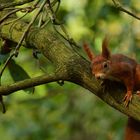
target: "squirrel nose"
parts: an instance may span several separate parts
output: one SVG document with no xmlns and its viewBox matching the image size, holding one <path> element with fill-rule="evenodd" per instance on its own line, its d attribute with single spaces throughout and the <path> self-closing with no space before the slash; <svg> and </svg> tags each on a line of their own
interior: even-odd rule
<svg viewBox="0 0 140 140">
<path fill-rule="evenodd" d="M 95 74 L 95 78 L 98 79 L 104 79 L 104 74 L 102 73 L 97 73 L 99 74 Z"/>
</svg>

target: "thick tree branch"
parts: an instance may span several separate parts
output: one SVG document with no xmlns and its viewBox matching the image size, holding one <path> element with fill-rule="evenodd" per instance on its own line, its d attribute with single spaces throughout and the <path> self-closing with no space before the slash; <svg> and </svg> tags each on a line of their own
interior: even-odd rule
<svg viewBox="0 0 140 140">
<path fill-rule="evenodd" d="M 122 101 L 125 91 L 119 83 L 115 84 L 112 82 L 110 88 L 108 92 L 103 92 L 102 86 L 101 86 L 99 81 L 95 80 L 92 74 L 91 73 L 90 67 L 90 63 L 82 57 L 80 56 L 73 50 L 65 44 L 64 43 L 57 34 L 45 28 L 41 29 L 35 27 L 30 29 L 26 38 L 26 44 L 28 44 L 28 46 L 34 47 L 40 50 L 44 56 L 48 58 L 57 68 L 57 72 L 58 76 L 55 80 L 51 77 L 47 77 L 49 82 L 55 81 L 60 79 L 69 81 L 77 84 L 89 90 L 97 96 L 113 107 L 122 112 L 138 120 L 140 120 L 140 98 L 135 95 L 134 96 L 131 103 L 130 103 L 128 108 L 125 108 Z M 18 42 L 27 25 L 26 24 L 19 21 L 13 28 L 12 32 L 9 32 L 11 25 L 3 25 L 1 28 L 1 35 L 8 39 L 15 41 L 13 42 Z M 27 83 L 22 88 L 24 88 L 37 85 L 39 84 L 33 81 L 35 80 L 32 81 L 34 85 L 31 84 L 29 78 L 26 82 L 24 81 L 20 82 L 7 86 L 1 86 L 0 89 L 0 93 L 3 94 L 9 94 L 11 92 L 7 90 L 7 93 L 6 92 L 6 88 L 10 90 L 13 92 L 19 89 L 13 90 L 14 85 L 16 87 L 20 86 L 19 87 L 20 90 L 23 82 Z M 42 80 L 43 76 L 39 78 Z M 30 86 L 28 86 L 28 81 L 30 84 Z M 61 75 L 65 75 L 62 78 Z M 45 81 L 41 83 L 45 83 Z M 18 86 L 16 86 L 17 83 Z M 25 41 L 24 44 L 25 46 Z"/>
</svg>

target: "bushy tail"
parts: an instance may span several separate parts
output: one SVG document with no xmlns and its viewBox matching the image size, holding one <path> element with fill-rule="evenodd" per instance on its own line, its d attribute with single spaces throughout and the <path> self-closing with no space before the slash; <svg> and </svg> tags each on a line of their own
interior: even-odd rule
<svg viewBox="0 0 140 140">
<path fill-rule="evenodd" d="M 129 118 L 128 121 L 127 126 L 125 132 L 125 140 L 140 140 L 140 122 L 136 120 L 132 119 L 134 118 Z"/>
</svg>

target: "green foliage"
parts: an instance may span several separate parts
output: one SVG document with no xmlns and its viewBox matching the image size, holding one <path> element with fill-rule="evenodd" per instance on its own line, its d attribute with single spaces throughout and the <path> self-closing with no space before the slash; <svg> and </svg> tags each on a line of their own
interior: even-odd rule
<svg viewBox="0 0 140 140">
<path fill-rule="evenodd" d="M 124 121 L 124 116 L 109 107 L 99 100 L 95 96 L 84 89 L 80 88 L 77 86 L 66 82 L 63 88 L 58 86 L 60 85 L 52 84 L 46 85 L 46 89 L 47 93 L 43 96 L 37 97 L 36 92 L 33 96 L 31 95 L 25 96 L 27 97 L 23 99 L 20 95 L 20 97 L 16 99 L 17 94 L 10 95 L 5 102 L 9 105 L 7 113 L 5 115 L 1 115 L 2 134 L 8 135 L 6 140 L 16 139 L 39 140 L 45 139 L 48 140 L 57 140 L 61 139 L 68 140 L 86 140 L 90 139 L 102 140 L 114 139 L 118 140 L 122 137 L 123 133 Z"/>
<path fill-rule="evenodd" d="M 4 98 L 8 110 L 6 114 L 1 114 L 0 117 L 1 124 L 0 131 L 1 139 L 4 140 L 66 140 L 118 140 L 122 139 L 126 120 L 125 116 L 114 110 L 86 90 L 76 85 L 67 82 L 61 87 L 56 83 L 35 87 L 35 94 L 25 94 L 23 90 Z M 96 53 L 99 53 L 101 49 L 101 43 L 103 38 L 107 33 L 110 37 L 110 47 L 113 53 L 123 53 L 138 59 L 140 60 L 140 38 L 139 21 L 122 12 L 118 11 L 110 0 L 84 0 L 80 1 L 70 0 L 63 0 L 57 15 L 58 19 L 64 21 L 69 34 L 73 38 L 80 44 L 82 44 L 83 40 L 89 42 L 90 45 L 94 46 L 93 49 Z M 10 68 L 10 72 L 6 69 L 2 78 L 2 84 L 12 83 L 25 78 L 34 77 L 44 73 L 40 70 L 45 68 L 45 73 L 49 73 L 54 70 L 50 62 L 41 55 L 39 57 L 39 61 L 32 57 L 32 51 L 28 49 L 21 49 L 19 56 L 15 59 L 15 63 L 11 63 Z M 129 7 L 136 11 L 140 2 L 137 0 L 132 1 L 128 0 L 121 1 L 125 7 Z M 2 64 L 7 56 L 0 55 L 0 61 Z M 28 16 L 26 16 L 28 22 Z"/>
</svg>

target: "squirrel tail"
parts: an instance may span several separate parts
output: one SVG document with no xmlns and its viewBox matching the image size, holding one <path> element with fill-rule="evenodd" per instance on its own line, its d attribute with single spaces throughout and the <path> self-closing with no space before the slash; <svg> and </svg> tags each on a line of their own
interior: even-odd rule
<svg viewBox="0 0 140 140">
<path fill-rule="evenodd" d="M 128 121 L 125 132 L 125 140 L 140 140 L 140 122 L 132 118 L 128 118 Z"/>
</svg>

